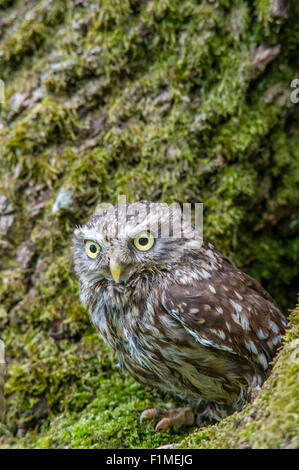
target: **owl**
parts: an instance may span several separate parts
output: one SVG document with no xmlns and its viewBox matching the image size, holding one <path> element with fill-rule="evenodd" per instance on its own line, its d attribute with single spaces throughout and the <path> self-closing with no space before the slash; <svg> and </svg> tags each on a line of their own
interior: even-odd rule
<svg viewBox="0 0 299 470">
<path fill-rule="evenodd" d="M 278 349 L 287 324 L 272 298 L 258 282 L 240 270 L 207 241 L 178 207 L 146 201 L 113 206 L 93 215 L 85 225 L 77 228 L 74 233 L 72 249 L 75 274 L 79 280 L 80 300 L 88 309 L 91 320 L 103 339 L 115 353 L 121 366 L 141 384 L 152 389 L 157 389 L 182 399 L 182 408 L 144 410 L 139 420 L 159 418 L 156 430 L 166 429 L 172 426 L 193 425 L 201 426 L 219 421 L 228 415 L 243 408 L 270 373 L 270 364 Z"/>
</svg>

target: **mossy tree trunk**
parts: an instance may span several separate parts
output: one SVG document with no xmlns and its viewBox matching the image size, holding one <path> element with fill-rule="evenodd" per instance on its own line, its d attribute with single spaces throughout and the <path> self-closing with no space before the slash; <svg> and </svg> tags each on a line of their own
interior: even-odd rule
<svg viewBox="0 0 299 470">
<path fill-rule="evenodd" d="M 263 393 L 250 408 L 215 427 L 189 435 L 189 430 L 154 435 L 152 427 L 136 423 L 143 405 L 154 406 L 160 402 L 116 369 L 114 359 L 90 326 L 86 311 L 79 305 L 77 285 L 72 274 L 69 242 L 74 226 L 87 220 L 98 202 L 116 202 L 118 195 L 125 194 L 129 201 L 144 199 L 185 202 L 204 202 L 204 234 L 241 267 L 263 283 L 285 312 L 295 305 L 299 274 L 299 104 L 291 84 L 298 72 L 299 4 L 285 0 L 151 1 L 105 0 L 101 1 L 26 1 L 0 0 L 0 77 L 5 85 L 5 103 L 0 104 L 0 233 L 1 277 L 0 337 L 6 344 L 6 413 L 0 428 L 1 443 L 9 446 L 149 447 L 175 441 L 197 446 L 296 447 L 298 400 L 296 388 L 298 333 L 298 308 L 293 315 L 293 327 Z M 235 438 L 226 437 L 233 430 Z"/>
</svg>

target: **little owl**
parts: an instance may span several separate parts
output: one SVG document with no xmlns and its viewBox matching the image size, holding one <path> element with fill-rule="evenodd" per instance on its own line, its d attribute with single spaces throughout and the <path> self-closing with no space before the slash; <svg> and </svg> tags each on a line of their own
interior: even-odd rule
<svg viewBox="0 0 299 470">
<path fill-rule="evenodd" d="M 73 241 L 74 268 L 80 284 L 80 300 L 88 307 L 91 320 L 105 341 L 116 354 L 121 366 L 143 385 L 162 390 L 184 400 L 185 407 L 165 410 L 153 409 L 145 410 L 141 415 L 141 419 L 160 418 L 155 430 L 184 425 L 201 425 L 218 421 L 230 414 L 242 409 L 269 374 L 269 366 L 281 342 L 281 335 L 285 333 L 286 322 L 270 295 L 252 278 L 240 270 L 207 241 L 177 206 L 141 201 L 142 202 L 112 206 L 91 217 L 87 224 L 76 229 Z"/>
</svg>

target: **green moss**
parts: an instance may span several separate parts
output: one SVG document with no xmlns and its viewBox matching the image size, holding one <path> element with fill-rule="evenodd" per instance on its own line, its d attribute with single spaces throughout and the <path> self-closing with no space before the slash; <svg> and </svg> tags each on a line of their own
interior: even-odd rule
<svg viewBox="0 0 299 470">
<path fill-rule="evenodd" d="M 139 424 L 139 417 L 144 407 L 161 406 L 160 402 L 147 393 L 128 377 L 122 377 L 117 370 L 117 374 L 111 374 L 107 379 L 103 378 L 95 396 L 92 400 L 87 392 L 85 397 L 82 392 L 72 395 L 75 402 L 82 400 L 84 405 L 89 402 L 82 413 L 67 413 L 53 420 L 49 431 L 42 435 L 31 436 L 30 441 L 23 440 L 22 445 L 44 448 L 62 447 L 73 448 L 146 448 L 166 444 L 171 440 L 179 440 L 188 434 L 189 430 L 185 429 L 179 432 L 174 430 L 156 434 L 152 424 Z"/>
<path fill-rule="evenodd" d="M 139 426 L 138 415 L 144 405 L 155 406 L 160 402 L 117 370 L 110 353 L 97 338 L 85 311 L 78 303 L 78 288 L 72 274 L 70 255 L 70 237 L 76 224 L 85 222 L 99 202 L 116 202 L 118 195 L 125 194 L 130 201 L 141 199 L 205 203 L 204 234 L 240 266 L 262 282 L 285 312 L 295 305 L 299 272 L 299 176 L 298 107 L 290 102 L 290 84 L 296 73 L 299 38 L 298 5 L 294 2 L 289 20 L 272 16 L 273 2 L 268 0 L 248 1 L 138 1 L 68 2 L 0 1 L 5 17 L 0 36 L 0 66 L 6 89 L 6 101 L 0 112 L 0 191 L 12 205 L 13 224 L 0 244 L 2 282 L 1 286 L 0 335 L 5 342 L 9 364 L 6 377 L 6 414 L 1 430 L 7 445 L 31 446 L 106 447 L 150 447 L 169 442 L 179 442 L 189 431 L 154 434 L 152 424 Z M 194 433 L 195 444 L 215 446 L 221 429 L 233 429 L 234 417 L 215 427 Z M 73 196 L 73 209 L 53 215 L 51 209 L 61 187 L 71 189 Z M 281 52 L 264 68 L 253 64 L 258 47 L 279 44 Z M 260 437 L 266 446 L 287 446 L 281 438 Z M 24 266 L 17 253 L 26 242 L 31 252 Z M 269 387 L 281 387 L 273 374 Z M 277 365 L 290 353 L 287 345 Z M 259 401 L 258 407 L 272 404 L 270 393 L 268 402 Z M 286 416 L 286 425 L 284 437 L 292 426 Z M 250 437 L 248 445 L 259 445 Z M 293 391 L 291 377 L 287 386 Z"/>
<path fill-rule="evenodd" d="M 18 10 L 18 15 L 14 22 L 14 27 L 8 30 L 1 42 L 1 46 L 0 65 L 3 76 L 8 76 L 7 72 L 20 63 L 26 55 L 31 54 L 39 50 L 50 32 L 53 26 L 61 21 L 63 17 L 64 5 L 63 1 L 52 2 L 52 9 L 48 1 L 40 2 L 32 8 L 22 2 L 18 2 L 16 6 Z"/>
</svg>

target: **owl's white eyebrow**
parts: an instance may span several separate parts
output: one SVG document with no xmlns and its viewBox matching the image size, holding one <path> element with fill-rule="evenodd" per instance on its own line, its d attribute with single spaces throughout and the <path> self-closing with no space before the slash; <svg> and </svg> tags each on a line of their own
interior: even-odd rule
<svg viewBox="0 0 299 470">
<path fill-rule="evenodd" d="M 129 239 L 134 239 L 140 232 L 144 232 L 145 231 L 149 232 L 156 238 L 157 238 L 157 234 L 155 230 L 153 230 L 151 226 L 148 225 L 148 223 L 142 223 L 137 226 L 131 229 L 128 227 L 125 232 L 125 237 L 127 237 Z"/>
<path fill-rule="evenodd" d="M 86 228 L 82 228 L 84 229 L 81 229 L 81 235 L 84 241 L 88 240 L 96 242 L 100 244 L 104 242 L 103 241 L 101 237 L 97 236 L 96 230 L 90 230 Z"/>
<path fill-rule="evenodd" d="M 92 242 L 99 244 L 101 243 L 99 242 L 93 238 L 92 239 L 90 238 L 84 238 L 83 241 L 85 244 L 87 241 Z"/>
</svg>

